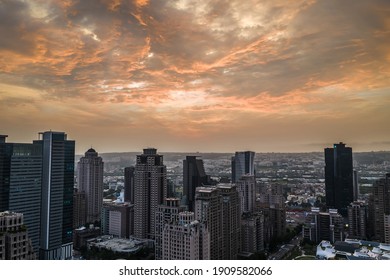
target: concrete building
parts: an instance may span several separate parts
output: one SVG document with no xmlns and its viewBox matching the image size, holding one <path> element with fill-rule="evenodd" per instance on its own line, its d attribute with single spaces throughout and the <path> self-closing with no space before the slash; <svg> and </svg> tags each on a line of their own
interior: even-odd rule
<svg viewBox="0 0 390 280">
<path fill-rule="evenodd" d="M 334 209 L 338 209 L 339 213 L 345 217 L 347 216 L 347 208 L 350 203 L 354 201 L 354 182 L 352 152 L 352 148 L 346 147 L 344 143 L 340 142 L 339 144 L 334 144 L 333 148 L 325 148 L 325 181 L 326 203 L 326 207 Z"/>
<path fill-rule="evenodd" d="M 348 236 L 349 238 L 360 239 L 364 240 L 367 239 L 367 231 L 368 209 L 368 205 L 361 201 L 353 201 L 348 208 Z"/>
<path fill-rule="evenodd" d="M 192 260 L 209 259 L 208 252 L 209 254 L 208 245 L 208 232 L 202 228 L 205 226 L 194 219 L 194 213 L 185 211 L 178 214 L 178 221 L 174 221 L 171 223 L 164 223 L 162 234 L 162 260 Z"/>
<path fill-rule="evenodd" d="M 135 169 L 132 165 L 131 167 L 125 167 L 124 172 L 124 200 L 125 202 L 129 202 L 130 204 L 134 204 L 134 175 Z"/>
<path fill-rule="evenodd" d="M 196 189 L 195 204 L 195 219 L 204 224 L 205 226 L 204 230 L 208 233 L 209 239 L 209 258 L 212 260 L 219 260 L 223 259 L 223 231 L 222 224 L 223 218 L 222 214 L 223 206 L 222 197 L 220 194 L 220 190 L 215 187 L 199 187 Z M 200 255 L 205 255 L 205 252 L 200 252 Z M 201 246 L 202 249 L 206 246 Z"/>
<path fill-rule="evenodd" d="M 255 152 L 249 151 L 244 151 L 242 152 L 235 152 L 235 156 L 233 156 L 231 160 L 232 176 L 232 183 L 236 183 L 243 175 L 250 175 L 255 176 L 254 163 Z"/>
<path fill-rule="evenodd" d="M 247 213 L 242 216 L 241 222 L 241 252 L 246 253 L 256 253 L 264 251 L 264 217 L 262 213 Z"/>
<path fill-rule="evenodd" d="M 236 185 L 240 195 L 241 214 L 247 213 L 251 213 L 255 211 L 256 195 L 256 185 L 255 176 L 249 175 L 244 175 L 237 181 Z"/>
<path fill-rule="evenodd" d="M 262 213 L 264 217 L 264 239 L 265 243 L 269 243 L 274 239 L 283 237 L 286 232 L 286 216 L 285 199 L 283 193 L 283 186 L 276 184 L 265 187 L 261 190 L 257 208 L 257 211 Z"/>
<path fill-rule="evenodd" d="M 385 242 L 385 216 L 390 214 L 390 172 L 385 177 L 375 182 L 372 188 L 372 193 L 369 200 L 369 215 L 369 219 L 371 223 L 370 227 L 371 229 L 370 235 L 372 240 L 376 240 L 380 242 Z"/>
<path fill-rule="evenodd" d="M 331 209 L 327 212 L 320 212 L 319 208 L 313 207 L 311 212 L 308 213 L 303 227 L 303 236 L 304 238 L 317 243 L 322 240 L 326 240 L 332 243 L 339 241 L 343 241 L 344 237 L 343 226 L 344 228 L 343 217 L 338 213 L 337 209 Z"/>
<path fill-rule="evenodd" d="M 157 150 L 153 148 L 144 149 L 142 156 L 137 154 L 134 176 L 134 202 L 134 233 L 135 237 L 145 239 L 155 239 L 155 216 L 158 205 L 163 204 L 164 200 L 167 196 L 167 190 L 166 167 L 163 163 L 163 156 L 157 154 Z"/>
<path fill-rule="evenodd" d="M 23 215 L 24 214 L 6 211 L 4 212 L 0 212 L 0 260 L 32 260 L 36 259 L 36 255 L 33 250 L 31 239 L 28 237 L 28 233 L 27 228 L 24 224 L 23 219 Z"/>
<path fill-rule="evenodd" d="M 79 192 L 75 191 L 73 197 L 73 228 L 78 228 L 86 225 L 86 200 L 85 193 L 83 192 Z"/>
<path fill-rule="evenodd" d="M 187 209 L 185 205 L 180 205 L 180 200 L 177 198 L 167 198 L 164 200 L 164 204 L 158 206 L 156 213 L 156 218 L 155 241 L 155 259 L 159 260 L 163 258 L 163 232 L 166 224 L 173 225 L 178 223 L 179 219 L 179 214 Z"/>
<path fill-rule="evenodd" d="M 84 192 L 85 194 L 86 210 L 85 208 L 86 219 L 86 223 L 93 223 L 100 222 L 101 216 L 101 212 L 103 200 L 103 175 L 104 163 L 102 159 L 94 149 L 90 148 L 89 150 L 85 152 L 85 156 L 81 157 L 77 165 L 77 184 L 79 192 Z"/>
<path fill-rule="evenodd" d="M 228 260 L 237 259 L 237 256 L 241 250 L 241 235 L 240 237 L 241 229 L 241 214 L 240 199 L 239 194 L 235 185 L 229 184 L 218 184 L 217 188 L 220 192 L 220 196 L 222 196 L 222 233 L 223 245 L 222 258 Z"/>
<path fill-rule="evenodd" d="M 134 212 L 133 205 L 127 202 L 103 202 L 102 215 L 101 222 L 102 234 L 107 235 L 112 235 L 116 237 L 123 238 L 128 238 L 132 235 L 134 231 L 131 227 L 132 222 L 131 221 L 134 217 Z"/>
</svg>

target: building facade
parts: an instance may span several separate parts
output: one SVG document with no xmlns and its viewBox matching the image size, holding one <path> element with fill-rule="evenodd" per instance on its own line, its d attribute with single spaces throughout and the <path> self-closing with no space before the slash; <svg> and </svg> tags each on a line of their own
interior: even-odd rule
<svg viewBox="0 0 390 280">
<path fill-rule="evenodd" d="M 206 174 L 204 168 L 203 160 L 199 159 L 195 156 L 186 156 L 186 158 L 183 162 L 183 199 L 188 211 L 194 211 L 195 203 L 195 196 L 196 188 L 205 185 L 209 185 L 209 178 Z"/>
<path fill-rule="evenodd" d="M 163 163 L 163 156 L 157 154 L 157 150 L 153 148 L 144 149 L 143 155 L 137 155 L 134 176 L 134 234 L 136 238 L 149 239 L 155 239 L 155 216 L 158 205 L 163 204 L 164 200 L 167 196 L 167 188 L 166 167 Z"/>
<path fill-rule="evenodd" d="M 101 212 L 103 200 L 103 177 L 104 163 L 102 159 L 94 149 L 90 148 L 86 153 L 85 151 L 85 156 L 81 157 L 77 165 L 77 183 L 78 191 L 85 193 L 85 201 L 86 207 L 85 211 L 86 219 L 86 223 L 100 223 L 101 217 Z"/>
<path fill-rule="evenodd" d="M 41 205 L 40 249 L 39 258 L 47 260 L 66 259 L 72 257 L 73 206 L 74 167 L 75 141 L 67 140 L 67 135 L 63 132 L 55 132 L 50 131 L 41 133 L 40 134 L 42 138 L 33 142 L 35 144 L 41 145 L 42 149 L 42 182 Z"/>
<path fill-rule="evenodd" d="M 36 259 L 36 255 L 33 250 L 31 239 L 29 238 L 27 228 L 24 223 L 23 218 L 23 214 L 14 212 L 4 211 L 6 212 L 0 212 L 0 260 L 32 260 Z"/>
<path fill-rule="evenodd" d="M 235 156 L 233 156 L 231 160 L 232 176 L 232 183 L 236 183 L 243 175 L 250 175 L 254 176 L 255 174 L 254 162 L 255 152 L 249 151 L 244 151 L 242 152 L 235 152 Z"/>
<path fill-rule="evenodd" d="M 315 208 L 313 207 L 306 217 L 302 232 L 304 238 L 314 242 L 318 243 L 323 240 L 331 241 L 329 242 L 334 243 L 337 241 L 343 241 L 344 237 L 343 226 L 344 228 L 343 217 L 338 213 L 337 209 L 331 209 L 327 212 L 320 212 L 319 208 Z"/>
<path fill-rule="evenodd" d="M 325 182 L 326 204 L 327 208 L 338 209 L 339 213 L 345 217 L 347 216 L 347 208 L 350 203 L 354 201 L 354 183 L 352 151 L 352 148 L 346 146 L 344 143 L 340 142 L 339 144 L 334 144 L 333 148 L 325 148 Z"/>
<path fill-rule="evenodd" d="M 255 211 L 256 195 L 256 184 L 255 177 L 251 175 L 243 175 L 236 183 L 240 196 L 241 214 L 247 213 L 251 213 Z"/>
<path fill-rule="evenodd" d="M 369 214 L 370 226 L 371 232 L 370 231 L 371 239 L 376 240 L 380 242 L 385 242 L 385 216 L 390 214 L 390 172 L 385 177 L 378 180 L 373 184 L 372 191 L 369 201 Z"/>
<path fill-rule="evenodd" d="M 350 238 L 366 240 L 367 238 L 367 229 L 368 213 L 369 213 L 367 204 L 361 201 L 353 201 L 348 208 L 348 237 Z"/>
<path fill-rule="evenodd" d="M 166 224 L 173 225 L 177 225 L 179 220 L 179 213 L 186 211 L 186 206 L 180 204 L 180 200 L 177 198 L 167 198 L 164 200 L 164 204 L 158 206 L 156 213 L 156 218 L 155 241 L 155 259 L 159 260 L 163 258 L 163 232 L 166 227 Z"/>
</svg>

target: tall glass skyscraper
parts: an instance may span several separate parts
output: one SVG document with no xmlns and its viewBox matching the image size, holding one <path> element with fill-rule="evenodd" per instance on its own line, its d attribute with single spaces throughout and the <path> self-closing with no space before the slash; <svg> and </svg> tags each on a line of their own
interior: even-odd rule
<svg viewBox="0 0 390 280">
<path fill-rule="evenodd" d="M 73 206 L 74 167 L 75 141 L 67 140 L 67 135 L 63 132 L 54 132 L 50 131 L 41 133 L 40 134 L 42 138 L 33 142 L 35 144 L 41 145 L 42 149 L 42 182 L 41 205 L 41 218 L 40 247 L 39 258 L 51 260 L 56 259 L 65 259 L 71 257 L 72 253 Z"/>
<path fill-rule="evenodd" d="M 243 175 L 255 175 L 254 164 L 254 162 L 255 152 L 249 151 L 245 151 L 241 152 L 236 152 L 231 161 L 232 173 L 232 183 L 236 183 L 239 179 L 240 180 Z"/>
<path fill-rule="evenodd" d="M 31 239 L 34 250 L 37 254 L 39 250 L 40 223 L 41 203 L 41 187 L 42 165 L 42 150 L 41 146 L 37 144 L 17 143 L 5 143 L 6 136 L 0 136 L 2 139 L 0 145 L 0 211 L 12 211 L 24 214 L 24 223 L 28 229 L 28 234 Z"/>
<path fill-rule="evenodd" d="M 339 144 L 334 144 L 333 148 L 325 148 L 325 181 L 326 203 L 327 208 L 333 208 L 338 210 L 341 215 L 347 216 L 348 212 L 347 209 L 350 203 L 353 202 L 354 196 L 353 171 L 352 148 L 346 147 L 344 143 L 340 142 Z"/>
<path fill-rule="evenodd" d="M 195 156 L 186 156 L 186 160 L 183 160 L 183 199 L 184 204 L 188 206 L 188 211 L 194 211 L 195 207 L 195 196 L 196 188 L 205 185 L 209 185 L 209 177 L 206 175 L 204 167 L 203 160 L 199 159 Z"/>
</svg>

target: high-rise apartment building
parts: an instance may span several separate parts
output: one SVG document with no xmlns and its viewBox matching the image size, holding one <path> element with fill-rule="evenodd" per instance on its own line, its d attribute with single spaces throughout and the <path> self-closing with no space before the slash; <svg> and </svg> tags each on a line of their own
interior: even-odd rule
<svg viewBox="0 0 390 280">
<path fill-rule="evenodd" d="M 236 183 L 238 191 L 239 191 L 241 203 L 240 202 L 241 208 L 241 214 L 246 213 L 251 213 L 255 211 L 256 193 L 256 184 L 255 177 L 252 175 L 243 175 Z"/>
<path fill-rule="evenodd" d="M 183 198 L 184 204 L 188 206 L 188 211 L 194 211 L 195 203 L 195 196 L 196 188 L 205 185 L 209 185 L 209 178 L 206 174 L 204 168 L 203 160 L 199 159 L 195 156 L 186 156 L 186 158 L 183 162 Z"/>
<path fill-rule="evenodd" d="M 104 163 L 102 159 L 94 149 L 91 148 L 86 152 L 84 157 L 81 157 L 77 165 L 77 181 L 78 191 L 85 193 L 86 211 L 85 209 L 86 217 L 86 223 L 93 223 L 100 222 L 101 218 L 101 212 L 103 200 L 103 175 Z"/>
<path fill-rule="evenodd" d="M 343 217 L 338 213 L 337 209 L 331 209 L 327 212 L 320 212 L 318 208 L 313 207 L 306 217 L 302 233 L 303 233 L 303 237 L 311 241 L 318 243 L 323 240 L 327 240 L 333 243 L 337 241 L 341 241 L 344 239 L 343 226 L 344 228 Z"/>
<path fill-rule="evenodd" d="M 0 260 L 31 260 L 36 259 L 36 255 L 33 250 L 31 240 L 28 235 L 28 230 L 24 223 L 23 219 L 23 215 L 24 214 L 6 211 L 4 212 L 0 212 Z"/>
<path fill-rule="evenodd" d="M 180 204 L 180 200 L 177 198 L 167 198 L 164 200 L 164 204 L 159 205 L 156 212 L 156 216 L 155 243 L 155 259 L 159 260 L 163 258 L 163 232 L 166 224 L 174 225 L 178 223 L 179 219 L 179 213 L 186 211 L 186 206 Z"/>
<path fill-rule="evenodd" d="M 112 235 L 116 237 L 123 238 L 129 238 L 133 233 L 132 224 L 132 220 L 134 216 L 133 205 L 127 202 L 104 202 L 102 209 L 102 216 L 101 225 L 102 233 L 106 235 Z"/>
<path fill-rule="evenodd" d="M 258 212 L 259 213 L 246 213 L 242 216 L 241 223 L 241 251 L 244 253 L 258 253 L 264 251 L 264 217 L 262 213 Z"/>
<path fill-rule="evenodd" d="M 240 251 L 241 239 L 240 232 L 241 234 L 241 211 L 239 194 L 235 185 L 229 184 L 218 184 L 216 188 L 220 191 L 220 195 L 222 198 L 222 235 L 223 242 L 222 259 L 228 260 L 237 259 L 237 256 Z"/>
<path fill-rule="evenodd" d="M 208 259 L 207 253 L 208 253 L 208 233 L 203 229 L 204 225 L 195 220 L 193 212 L 184 211 L 178 214 L 178 220 L 170 223 L 164 223 L 161 237 L 162 241 L 162 260 L 193 260 Z"/>
<path fill-rule="evenodd" d="M 74 167 L 75 141 L 67 140 L 67 135 L 63 132 L 55 132 L 50 131 L 39 134 L 43 137 L 33 142 L 35 144 L 41 145 L 42 149 L 42 182 L 41 205 L 40 249 L 39 258 L 51 260 L 58 259 L 66 259 L 71 257 L 72 253 L 73 208 Z"/>
<path fill-rule="evenodd" d="M 254 176 L 255 175 L 254 162 L 255 152 L 249 151 L 244 151 L 242 152 L 235 152 L 235 156 L 233 156 L 231 160 L 232 176 L 232 183 L 236 183 L 243 175 L 250 175 Z"/>
<path fill-rule="evenodd" d="M 223 218 L 222 214 L 223 208 L 223 199 L 218 188 L 214 187 L 199 187 L 196 189 L 195 204 L 195 218 L 199 221 L 205 225 L 205 229 L 209 236 L 209 247 L 208 245 L 209 253 L 209 258 L 212 260 L 219 260 L 223 259 L 223 231 L 222 224 Z M 200 252 L 200 255 L 205 255 L 204 252 Z M 201 245 L 201 248 L 205 248 L 206 246 Z"/>
<path fill-rule="evenodd" d="M 354 182 L 352 152 L 352 148 L 346 147 L 344 143 L 340 142 L 339 144 L 334 144 L 333 148 L 325 148 L 325 181 L 326 203 L 328 208 L 338 209 L 339 213 L 344 216 L 347 216 L 347 208 L 350 203 L 354 201 Z"/>
<path fill-rule="evenodd" d="M 75 191 L 73 197 L 73 228 L 76 229 L 86 225 L 86 197 L 84 192 L 79 192 Z"/>
<path fill-rule="evenodd" d="M 390 215 L 390 172 L 385 177 L 380 179 L 375 182 L 372 188 L 372 193 L 369 200 L 369 214 L 370 226 L 371 232 L 370 231 L 371 239 L 376 240 L 381 242 L 385 242 L 385 225 L 386 215 Z"/>
<path fill-rule="evenodd" d="M 158 205 L 163 204 L 164 200 L 167 196 L 167 188 L 166 167 L 163 163 L 163 156 L 157 154 L 157 150 L 153 148 L 144 149 L 144 150 L 142 155 L 137 155 L 134 173 L 134 235 L 138 238 L 144 238 L 155 239 L 155 216 Z"/>
<path fill-rule="evenodd" d="M 132 165 L 131 167 L 125 167 L 124 170 L 124 200 L 125 202 L 129 202 L 132 204 L 134 204 L 134 173 L 135 169 Z"/>
<path fill-rule="evenodd" d="M 368 213 L 369 213 L 368 209 L 368 205 L 361 201 L 353 201 L 348 207 L 348 237 L 351 238 L 365 240 L 367 239 L 367 227 Z"/>
</svg>

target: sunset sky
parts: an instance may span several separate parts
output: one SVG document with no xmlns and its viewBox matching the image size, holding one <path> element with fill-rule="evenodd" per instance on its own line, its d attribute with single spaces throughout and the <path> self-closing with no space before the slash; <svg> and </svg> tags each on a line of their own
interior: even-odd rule
<svg viewBox="0 0 390 280">
<path fill-rule="evenodd" d="M 356 151 L 390 150 L 390 0 L 269 0 L 265 1 L 221 0 L 136 1 L 112 0 L 0 0 L 0 134 L 9 135 L 8 142 L 30 142 L 38 137 L 38 132 L 50 130 L 67 132 L 69 139 L 76 140 L 76 153 L 84 153 L 91 145 L 99 152 L 139 151 L 146 147 L 156 147 L 158 151 L 203 152 L 231 152 L 243 150 L 268 152 L 320 151 L 336 142 L 344 141 Z"/>
</svg>

